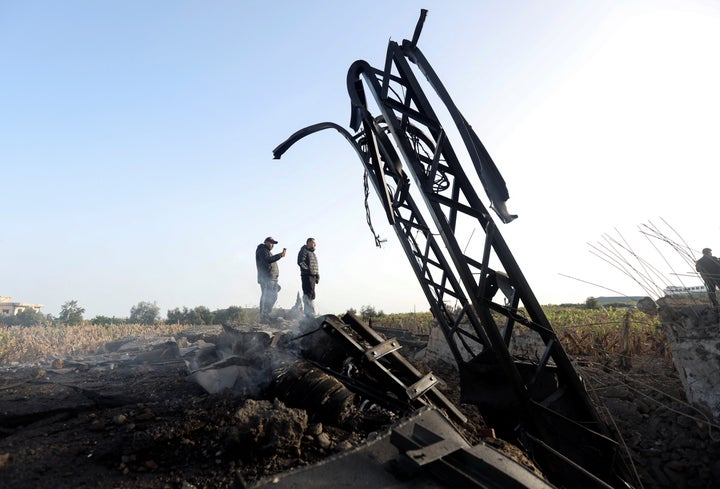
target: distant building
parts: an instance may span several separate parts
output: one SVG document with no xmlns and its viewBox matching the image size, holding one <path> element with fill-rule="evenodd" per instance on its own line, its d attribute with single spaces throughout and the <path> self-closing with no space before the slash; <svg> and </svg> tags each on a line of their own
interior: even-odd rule
<svg viewBox="0 0 720 489">
<path fill-rule="evenodd" d="M 31 309 L 36 312 L 40 312 L 40 309 L 44 306 L 41 304 L 36 304 L 16 302 L 11 302 L 11 297 L 7 296 L 0 296 L 0 315 L 6 316 L 15 315 L 27 309 Z"/>
<path fill-rule="evenodd" d="M 704 293 L 708 291 L 704 285 L 698 286 L 692 286 L 688 287 L 682 286 L 669 286 L 663 290 L 667 296 L 681 295 L 685 294 L 700 293 Z"/>
</svg>

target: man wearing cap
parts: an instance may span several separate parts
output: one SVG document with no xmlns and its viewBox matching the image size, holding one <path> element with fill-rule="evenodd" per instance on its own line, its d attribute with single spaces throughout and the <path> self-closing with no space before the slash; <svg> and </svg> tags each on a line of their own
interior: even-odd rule
<svg viewBox="0 0 720 489">
<path fill-rule="evenodd" d="M 315 285 L 319 283 L 319 269 L 316 255 L 315 254 L 316 242 L 314 238 L 308 238 L 305 245 L 302 246 L 298 254 L 297 262 L 300 268 L 303 294 L 303 304 L 305 316 L 309 318 L 315 317 L 314 301 L 315 297 Z"/>
<path fill-rule="evenodd" d="M 256 247 L 256 263 L 258 275 L 258 282 L 261 288 L 260 309 L 259 318 L 260 322 L 264 323 L 268 322 L 271 311 L 277 299 L 278 291 L 281 289 L 278 283 L 279 271 L 277 261 L 286 256 L 286 248 L 280 253 L 272 255 L 273 246 L 279 242 L 268 236 L 264 241 Z"/>
<path fill-rule="evenodd" d="M 705 283 L 709 298 L 714 307 L 718 307 L 718 300 L 716 294 L 716 287 L 720 287 L 720 260 L 716 257 L 712 256 L 712 250 L 709 248 L 704 248 L 702 251 L 703 256 L 696 261 L 696 269 Z"/>
</svg>

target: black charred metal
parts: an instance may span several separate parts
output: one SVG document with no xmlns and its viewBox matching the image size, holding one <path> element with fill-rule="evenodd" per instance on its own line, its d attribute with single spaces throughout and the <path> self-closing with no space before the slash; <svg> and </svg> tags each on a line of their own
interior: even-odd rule
<svg viewBox="0 0 720 489">
<path fill-rule="evenodd" d="M 476 191 L 470 177 L 479 179 L 495 211 L 508 197 L 505 182 L 482 142 L 455 104 L 417 44 L 425 17 L 424 10 L 411 41 L 389 42 L 384 68 L 378 69 L 361 60 L 352 64 L 346 78 L 352 108 L 350 125 L 355 135 L 332 123 L 315 124 L 295 133 L 272 152 L 277 159 L 300 138 L 326 128 L 338 129 L 355 150 L 371 180 L 458 365 L 461 376 L 462 400 L 478 404 L 487 422 L 503 438 L 523 448 L 554 484 L 570 487 L 632 487 L 620 448 L 597 412 L 583 384 L 490 213 Z M 450 117 L 475 172 L 469 176 L 411 65 L 415 66 L 428 82 Z M 534 360 L 511 353 L 510 345 L 515 328 L 537 337 L 545 350 Z M 478 227 L 485 233 L 484 245 L 467 252 L 459 243 L 459 234 Z M 372 97 L 377 114 L 373 113 L 366 93 Z M 418 194 L 423 203 L 422 211 L 412 194 Z M 498 212 L 503 221 L 508 222 L 507 216 Z M 423 216 L 431 216 L 432 227 Z M 411 191 L 411 177 L 416 189 Z"/>
<path fill-rule="evenodd" d="M 423 375 L 400 352 L 401 346 L 397 339 L 386 339 L 352 314 L 347 312 L 342 319 L 332 315 L 322 316 L 322 328 L 327 335 L 323 337 L 307 337 L 302 346 L 304 358 L 314 362 L 315 366 L 326 371 L 366 398 L 384 405 L 393 410 L 399 408 L 404 412 L 430 405 L 437 407 L 456 423 L 463 424 L 468 420 L 460 410 L 435 387 L 440 378 L 432 373 Z"/>
</svg>

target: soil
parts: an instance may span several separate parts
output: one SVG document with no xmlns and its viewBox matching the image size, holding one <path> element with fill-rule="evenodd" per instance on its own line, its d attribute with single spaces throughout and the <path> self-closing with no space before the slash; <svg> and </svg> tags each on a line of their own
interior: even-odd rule
<svg viewBox="0 0 720 489">
<path fill-rule="evenodd" d="M 246 487 L 262 477 L 312 463 L 362 442 L 375 430 L 392 422 L 392 414 L 381 410 L 339 427 L 312 419 L 304 410 L 290 407 L 270 396 L 248 399 L 225 393 L 209 394 L 196 383 L 187 381 L 187 368 L 183 360 L 120 362 L 57 360 L 46 364 L 1 366 L 0 371 L 0 486 L 8 488 L 203 488 Z M 681 383 L 669 359 L 658 357 L 635 357 L 623 370 L 612 357 L 601 364 L 585 359 L 576 359 L 578 367 L 601 411 L 615 425 L 626 443 L 639 478 L 635 487 L 656 488 L 720 488 L 720 431 L 685 401 Z M 431 369 L 443 378 L 442 391 L 456 403 L 457 383 L 453 370 L 441 365 L 422 365 L 422 370 Z M 469 440 L 476 443 L 483 431 L 482 420 L 473 406 L 459 406 L 470 419 L 465 433 Z"/>
</svg>

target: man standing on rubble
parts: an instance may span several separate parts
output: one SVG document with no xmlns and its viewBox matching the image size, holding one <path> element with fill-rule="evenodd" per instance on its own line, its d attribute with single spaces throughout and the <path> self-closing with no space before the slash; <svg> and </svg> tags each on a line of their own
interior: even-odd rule
<svg viewBox="0 0 720 489">
<path fill-rule="evenodd" d="M 305 316 L 309 318 L 315 318 L 315 313 L 314 303 L 315 295 L 315 285 L 319 283 L 319 269 L 316 255 L 315 254 L 316 242 L 314 238 L 308 238 L 305 245 L 302 246 L 298 254 L 297 262 L 300 268 L 303 294 L 303 304 Z"/>
<path fill-rule="evenodd" d="M 712 250 L 709 248 L 704 248 L 702 251 L 703 256 L 696 261 L 696 268 L 704 282 L 710 299 L 714 307 L 718 308 L 718 300 L 716 294 L 716 287 L 720 287 L 720 260 L 716 257 L 712 256 Z"/>
<path fill-rule="evenodd" d="M 258 277 L 258 282 L 261 288 L 259 320 L 262 324 L 269 322 L 270 313 L 277 299 L 278 292 L 281 288 L 278 283 L 279 273 L 277 262 L 286 255 L 286 248 L 280 253 L 272 255 L 273 246 L 279 242 L 268 236 L 263 242 L 256 247 L 256 262 Z"/>
</svg>

